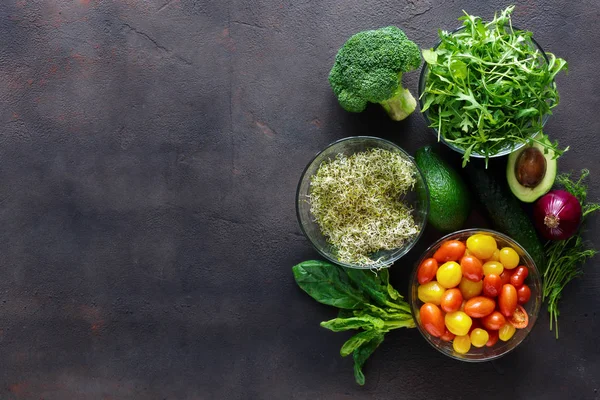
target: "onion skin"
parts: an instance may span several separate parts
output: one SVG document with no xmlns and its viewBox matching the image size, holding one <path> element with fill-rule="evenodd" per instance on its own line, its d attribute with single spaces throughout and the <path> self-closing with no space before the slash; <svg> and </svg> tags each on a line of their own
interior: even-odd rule
<svg viewBox="0 0 600 400">
<path fill-rule="evenodd" d="M 576 233 L 581 221 L 582 215 L 582 211 L 581 206 L 577 198 L 568 192 L 563 190 L 553 190 L 540 198 L 536 203 L 534 209 L 534 221 L 538 230 L 545 239 L 552 240 L 565 240 L 572 236 Z"/>
</svg>

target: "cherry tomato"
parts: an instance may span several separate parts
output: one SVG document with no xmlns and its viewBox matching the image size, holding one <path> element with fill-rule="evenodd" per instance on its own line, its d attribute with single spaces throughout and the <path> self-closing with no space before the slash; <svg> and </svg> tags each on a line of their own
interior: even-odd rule
<svg viewBox="0 0 600 400">
<path fill-rule="evenodd" d="M 458 311 L 462 305 L 463 299 L 461 291 L 456 288 L 446 290 L 443 296 L 441 302 L 441 307 L 444 312 L 449 312 Z"/>
<path fill-rule="evenodd" d="M 492 313 L 495 309 L 496 305 L 495 301 L 486 297 L 481 296 L 477 296 L 472 298 L 465 303 L 464 312 L 471 317 L 476 318 L 481 318 L 486 316 Z"/>
<path fill-rule="evenodd" d="M 494 252 L 497 248 L 496 242 L 494 238 L 488 235 L 484 234 L 476 234 L 469 237 L 466 242 L 468 250 L 479 259 L 487 259 L 493 256 Z"/>
<path fill-rule="evenodd" d="M 424 284 L 431 281 L 435 278 L 438 267 L 438 262 L 433 258 L 428 258 L 421 263 L 417 272 L 417 277 L 419 284 Z"/>
<path fill-rule="evenodd" d="M 458 286 L 462 278 L 462 271 L 460 265 L 454 261 L 449 261 L 440 266 L 437 271 L 436 275 L 438 283 L 442 286 L 446 288 L 452 288 Z"/>
<path fill-rule="evenodd" d="M 504 268 L 509 269 L 513 269 L 518 266 L 519 262 L 519 256 L 517 252 L 512 248 L 508 247 L 503 247 L 499 252 L 499 261 L 503 264 Z"/>
<path fill-rule="evenodd" d="M 516 328 L 512 325 L 510 323 L 506 323 L 505 325 L 501 327 L 498 333 L 499 335 L 499 339 L 506 342 L 507 341 L 515 334 L 516 330 Z"/>
<path fill-rule="evenodd" d="M 485 260 L 485 262 L 490 261 L 500 261 L 500 252 L 497 248 L 492 255 L 492 256 Z"/>
<path fill-rule="evenodd" d="M 499 311 L 494 311 L 489 315 L 481 319 L 482 325 L 488 330 L 498 330 L 506 323 L 506 319 Z"/>
<path fill-rule="evenodd" d="M 527 313 L 525 309 L 520 305 L 518 305 L 513 314 L 508 320 L 508 322 L 514 326 L 515 328 L 522 329 L 527 327 L 529 320 L 528 314 Z"/>
<path fill-rule="evenodd" d="M 517 289 L 517 296 L 518 304 L 524 304 L 528 302 L 531 296 L 531 291 L 529 287 L 530 286 L 523 284 L 525 285 L 523 285 Z"/>
<path fill-rule="evenodd" d="M 458 336 L 467 335 L 471 326 L 472 322 L 471 318 L 465 313 L 461 311 L 456 311 L 445 314 L 445 324 L 449 331 Z"/>
<path fill-rule="evenodd" d="M 430 334 L 435 337 L 439 337 L 443 335 L 445 331 L 445 326 L 444 317 L 440 308 L 436 305 L 432 303 L 426 303 L 421 306 L 420 311 L 420 315 L 421 323 L 424 329 Z"/>
<path fill-rule="evenodd" d="M 483 268 L 482 264 L 480 260 L 473 256 L 467 255 L 469 256 L 463 256 L 460 262 L 462 273 L 465 278 L 470 280 L 476 282 L 480 281 L 483 277 Z"/>
<path fill-rule="evenodd" d="M 505 269 L 500 276 L 502 283 L 502 285 L 511 283 L 510 282 L 510 279 L 513 273 L 513 271 Z"/>
<path fill-rule="evenodd" d="M 472 345 L 479 348 L 485 346 L 489 339 L 489 334 L 486 330 L 479 328 L 475 328 L 470 334 L 470 338 Z"/>
<path fill-rule="evenodd" d="M 453 340 L 456 336 L 447 329 L 445 329 L 444 335 L 440 336 L 440 339 L 446 342 L 449 342 Z"/>
<path fill-rule="evenodd" d="M 469 280 L 463 277 L 459 285 L 459 288 L 463 296 L 463 299 L 467 300 L 472 298 L 481 294 L 483 287 L 483 281 L 475 282 Z"/>
<path fill-rule="evenodd" d="M 500 311 L 505 317 L 510 317 L 514 312 L 516 308 L 517 304 L 517 294 L 516 290 L 514 286 L 510 284 L 504 284 L 498 298 L 498 303 Z"/>
<path fill-rule="evenodd" d="M 486 275 L 483 281 L 483 295 L 490 297 L 496 297 L 499 295 L 502 288 L 502 282 L 499 276 L 494 274 Z"/>
<path fill-rule="evenodd" d="M 467 249 L 469 248 L 465 249 L 465 253 L 464 253 L 463 257 L 466 256 L 473 256 L 473 254 Z"/>
<path fill-rule="evenodd" d="M 457 353 L 461 354 L 465 354 L 470 350 L 471 344 L 470 338 L 469 335 L 464 335 L 460 336 L 456 336 L 454 340 L 453 341 L 453 348 Z"/>
<path fill-rule="evenodd" d="M 528 268 L 524 266 L 519 266 L 512 275 L 510 281 L 510 283 L 516 288 L 521 286 L 525 283 L 524 282 L 528 275 Z"/>
<path fill-rule="evenodd" d="M 460 241 L 456 240 L 450 240 L 443 243 L 438 250 L 434 253 L 433 258 L 437 260 L 440 263 L 444 263 L 450 261 L 458 261 L 464 254 L 466 247 L 464 243 Z"/>
<path fill-rule="evenodd" d="M 469 331 L 469 335 L 474 329 L 480 328 L 484 328 L 483 327 L 479 318 L 472 318 L 472 322 L 471 327 Z"/>
<path fill-rule="evenodd" d="M 441 300 L 446 289 L 440 285 L 437 281 L 432 281 L 418 287 L 418 298 L 424 303 L 432 303 L 436 305 L 441 305 Z"/>
<path fill-rule="evenodd" d="M 493 274 L 498 276 L 504 271 L 504 267 L 503 266 L 500 262 L 496 261 L 488 261 L 483 264 L 483 267 L 484 275 L 489 275 Z"/>
<path fill-rule="evenodd" d="M 487 343 L 486 344 L 487 347 L 493 347 L 497 342 L 499 338 L 499 334 L 497 330 L 491 330 L 487 333 L 489 334 L 489 339 Z"/>
</svg>

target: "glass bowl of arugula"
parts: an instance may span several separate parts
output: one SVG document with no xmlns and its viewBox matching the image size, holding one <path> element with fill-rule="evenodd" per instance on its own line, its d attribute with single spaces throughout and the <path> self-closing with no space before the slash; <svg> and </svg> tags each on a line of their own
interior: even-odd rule
<svg viewBox="0 0 600 400">
<path fill-rule="evenodd" d="M 438 140 L 463 155 L 463 167 L 471 157 L 488 159 L 509 154 L 531 141 L 537 141 L 534 136 L 540 132 L 560 100 L 554 79 L 559 72 L 567 69 L 566 61 L 544 51 L 534 39 L 532 33 L 513 27 L 510 16 L 515 6 L 510 6 L 486 23 L 478 17 L 467 14 L 459 19 L 463 21 L 463 26 L 452 32 L 440 31 L 440 40 L 434 48 L 422 51 L 425 62 L 421 72 L 419 84 L 419 101 L 421 110 L 429 126 L 434 129 Z M 555 143 L 539 143 L 551 149 L 558 156 L 562 153 Z"/>
<path fill-rule="evenodd" d="M 490 361 L 506 355 L 520 345 L 530 333 L 538 317 L 542 302 L 542 286 L 541 275 L 534 261 L 527 251 L 517 242 L 504 234 L 490 229 L 472 228 L 454 232 L 439 239 L 428 248 L 416 263 L 410 280 L 409 295 L 409 303 L 419 331 L 429 344 L 445 355 L 458 360 L 470 362 L 477 362 Z M 426 260 L 432 258 L 441 245 L 450 241 L 459 241 L 466 243 L 467 239 L 476 234 L 488 235 L 494 238 L 498 249 L 509 247 L 515 250 L 519 257 L 519 264 L 528 268 L 528 274 L 524 282 L 530 288 L 530 299 L 521 305 L 527 314 L 527 321 L 523 322 L 524 326 L 519 327 L 507 341 L 499 340 L 491 346 L 476 347 L 472 344 L 466 354 L 460 354 L 454 350 L 452 341 L 447 341 L 432 335 L 422 326 L 420 310 L 424 303 L 419 298 L 418 290 L 419 286 L 418 273 L 419 266 Z M 472 318 L 473 324 L 470 328 L 476 327 L 488 329 L 481 323 L 482 318 Z M 474 296 L 486 296 L 485 291 Z M 506 270 L 512 274 L 516 269 Z M 462 281 L 459 287 L 462 293 Z M 507 316 L 505 324 L 509 324 Z"/>
<path fill-rule="evenodd" d="M 363 269 L 376 269 L 388 267 L 408 252 L 420 238 L 425 228 L 429 206 L 429 193 L 424 177 L 412 157 L 396 144 L 380 138 L 367 136 L 357 136 L 342 139 L 332 143 L 316 155 L 308 164 L 299 181 L 296 197 L 297 218 L 302 231 L 317 251 L 329 261 L 345 267 Z"/>
</svg>

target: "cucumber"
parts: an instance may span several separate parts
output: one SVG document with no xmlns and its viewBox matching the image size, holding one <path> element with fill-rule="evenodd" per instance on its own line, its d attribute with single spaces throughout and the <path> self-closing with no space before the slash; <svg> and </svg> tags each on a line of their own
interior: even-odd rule
<svg viewBox="0 0 600 400">
<path fill-rule="evenodd" d="M 539 271 L 543 273 L 545 266 L 545 255 L 543 246 L 538 236 L 531 220 L 523 210 L 518 199 L 494 177 L 482 167 L 478 168 L 470 163 L 466 169 L 469 178 L 471 182 L 473 191 L 481 203 L 485 208 L 492 222 L 493 227 L 500 232 L 504 233 L 520 244 L 529 254 L 533 259 Z"/>
</svg>

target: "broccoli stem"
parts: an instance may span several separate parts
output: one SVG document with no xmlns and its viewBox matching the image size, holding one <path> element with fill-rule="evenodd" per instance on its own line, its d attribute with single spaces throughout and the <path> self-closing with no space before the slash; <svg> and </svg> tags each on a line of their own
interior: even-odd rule
<svg viewBox="0 0 600 400">
<path fill-rule="evenodd" d="M 400 121 L 408 117 L 416 108 L 416 99 L 412 95 L 409 90 L 400 86 L 393 96 L 389 99 L 379 102 L 386 111 L 391 119 L 396 121 Z"/>
</svg>

